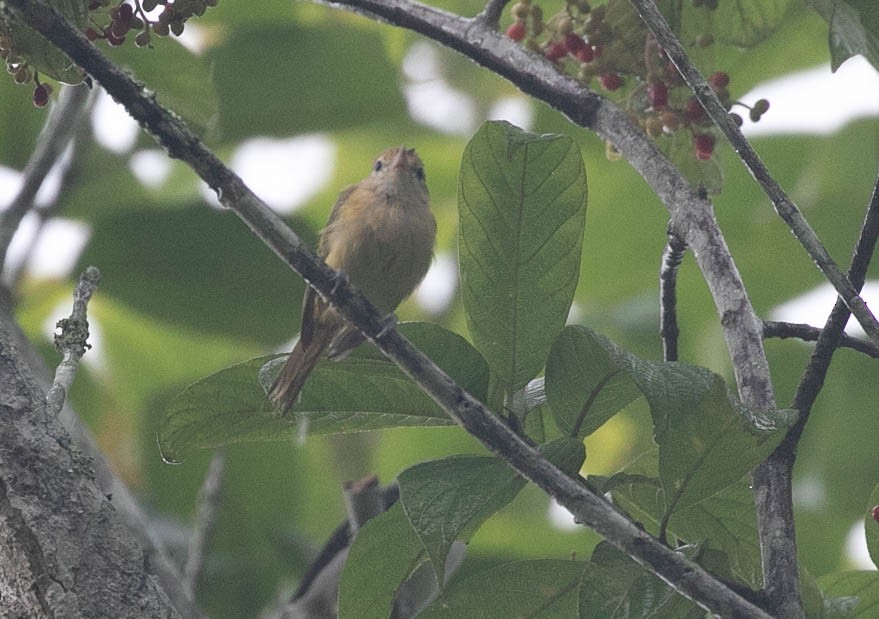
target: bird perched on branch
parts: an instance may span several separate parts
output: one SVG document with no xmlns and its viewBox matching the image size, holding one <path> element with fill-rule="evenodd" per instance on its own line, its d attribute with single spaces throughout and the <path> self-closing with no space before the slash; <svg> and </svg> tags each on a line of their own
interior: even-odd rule
<svg viewBox="0 0 879 619">
<path fill-rule="evenodd" d="M 423 163 L 414 150 L 401 146 L 385 150 L 375 161 L 370 176 L 342 191 L 321 234 L 319 254 L 329 266 L 343 272 L 379 310 L 390 313 L 411 293 L 425 275 L 431 262 L 437 224 L 430 210 Z M 363 335 L 348 323 L 310 286 L 303 297 L 300 338 L 272 385 L 269 394 L 277 413 L 286 414 L 295 402 L 310 372 L 325 354 L 331 359 L 339 359 L 364 340 Z"/>
</svg>

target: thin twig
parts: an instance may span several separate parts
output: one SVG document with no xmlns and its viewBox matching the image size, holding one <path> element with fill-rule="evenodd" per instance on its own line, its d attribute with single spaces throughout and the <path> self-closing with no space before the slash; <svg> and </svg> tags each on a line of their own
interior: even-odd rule
<svg viewBox="0 0 879 619">
<path fill-rule="evenodd" d="M 80 360 L 90 346 L 87 342 L 88 335 L 87 305 L 100 280 L 100 271 L 95 267 L 89 265 L 81 275 L 74 291 L 74 300 L 72 313 L 69 317 L 58 321 L 57 326 L 62 331 L 55 335 L 55 346 L 62 354 L 62 360 L 56 369 L 54 381 L 46 396 L 47 412 L 54 417 L 61 411 L 67 394 L 73 383 Z"/>
<path fill-rule="evenodd" d="M 680 333 L 677 322 L 676 306 L 677 302 L 676 291 L 677 273 L 686 251 L 686 243 L 674 234 L 669 234 L 667 243 L 662 254 L 662 261 L 660 273 L 660 319 L 661 327 L 660 331 L 663 347 L 663 357 L 665 361 L 678 361 L 678 337 Z"/>
<path fill-rule="evenodd" d="M 174 157 L 186 161 L 216 192 L 221 203 L 233 211 L 283 260 L 335 306 L 341 315 L 364 333 L 389 358 L 399 366 L 457 422 L 518 471 L 575 514 L 577 521 L 591 527 L 636 561 L 648 566 L 680 593 L 709 611 L 722 616 L 767 618 L 767 614 L 731 590 L 696 563 L 666 547 L 615 510 L 604 498 L 593 493 L 583 484 L 564 473 L 513 432 L 503 421 L 456 384 L 450 377 L 406 340 L 366 298 L 317 258 L 289 228 L 174 115 L 158 104 L 145 88 L 117 68 L 54 10 L 38 0 L 4 0 L 0 7 L 6 6 L 15 18 L 35 29 L 94 77 Z M 688 188 L 664 187 L 664 194 L 684 198 L 695 193 Z M 695 238 L 701 242 L 721 240 L 719 230 L 705 234 L 703 229 Z M 754 323 L 743 327 L 760 335 L 755 315 L 748 313 Z M 500 38 L 498 33 L 484 29 L 482 36 Z M 727 263 L 727 278 L 735 275 L 735 266 Z M 371 3 L 380 10 L 388 9 L 389 3 Z M 463 20 L 470 29 L 478 25 L 472 20 Z M 402 10 L 397 2 L 390 13 L 395 14 Z M 743 302 L 739 296 L 735 305 L 739 311 Z M 710 217 L 702 208 L 699 217 Z M 668 178 L 658 181 L 667 186 Z M 762 354 L 762 338 L 758 346 Z M 743 321 L 740 317 L 728 322 Z"/>
<path fill-rule="evenodd" d="M 198 494 L 192 532 L 187 549 L 187 558 L 183 573 L 184 586 L 192 599 L 196 599 L 196 591 L 199 578 L 202 572 L 207 545 L 216 523 L 224 476 L 225 456 L 223 450 L 217 450 L 213 456 Z"/>
<path fill-rule="evenodd" d="M 22 219 L 33 208 L 35 198 L 47 175 L 57 162 L 72 139 L 84 114 L 89 99 L 90 91 L 85 84 L 77 86 L 66 86 L 61 90 L 57 104 L 52 107 L 44 126 L 39 140 L 23 173 L 23 183 L 9 207 L 0 216 L 0 272 L 2 272 L 6 261 L 9 245 Z"/>
<path fill-rule="evenodd" d="M 879 324 L 851 282 L 842 272 L 798 208 L 773 177 L 724 107 L 711 87 L 689 59 L 680 42 L 669 26 L 652 0 L 630 0 L 659 44 L 674 64 L 694 93 L 699 102 L 724 135 L 769 198 L 778 214 L 787 224 L 808 254 L 845 302 L 872 341 L 879 346 Z"/>
<path fill-rule="evenodd" d="M 784 444 L 791 454 L 791 460 L 796 455 L 796 446 L 815 400 L 822 386 L 834 352 L 844 338 L 844 330 L 851 312 L 842 301 L 838 299 L 821 332 L 809 363 L 800 381 L 792 406 L 800 412 L 798 423 L 790 430 Z M 869 265 L 872 259 L 879 234 L 879 173 L 877 178 L 853 256 L 848 276 L 858 291 L 863 287 Z"/>
<path fill-rule="evenodd" d="M 781 339 L 794 338 L 806 341 L 817 341 L 823 330 L 808 324 L 771 321 L 764 321 L 764 337 Z M 847 335 L 843 333 L 838 345 L 842 347 L 849 348 L 865 354 L 873 358 L 879 358 L 879 348 L 871 342 Z"/>
<path fill-rule="evenodd" d="M 768 459 L 753 470 L 753 481 L 758 512 L 766 515 L 760 530 L 762 551 L 764 558 L 764 578 L 770 600 L 794 594 L 791 590 L 773 591 L 771 587 L 790 586 L 790 574 L 796 575 L 797 569 L 792 491 L 792 478 L 798 443 L 815 400 L 823 385 L 834 351 L 840 343 L 850 312 L 842 300 L 838 299 L 819 337 L 809 362 L 801 378 L 792 405 L 799 413 L 798 419 L 779 446 Z M 879 234 L 879 175 L 877 180 L 854 253 L 848 276 L 859 291 L 862 286 Z"/>
</svg>

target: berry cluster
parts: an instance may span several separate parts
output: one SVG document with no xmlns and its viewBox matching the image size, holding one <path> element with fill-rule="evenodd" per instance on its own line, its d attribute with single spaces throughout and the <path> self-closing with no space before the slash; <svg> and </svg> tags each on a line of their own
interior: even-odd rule
<svg viewBox="0 0 879 619">
<path fill-rule="evenodd" d="M 183 32 L 186 21 L 191 17 L 203 15 L 207 8 L 216 6 L 219 0 L 133 0 L 133 5 L 123 0 L 122 3 L 107 10 L 112 0 L 92 0 L 89 7 L 91 24 L 85 29 L 86 36 L 93 41 L 104 38 L 110 46 L 118 46 L 124 44 L 127 34 L 132 31 L 138 31 L 134 39 L 137 47 L 145 47 L 150 45 L 151 33 L 161 37 L 171 34 L 178 36 Z M 157 18 L 151 21 L 146 14 L 153 11 L 160 5 L 163 7 Z M 106 20 L 105 15 L 110 17 L 109 23 L 103 24 Z"/>
<path fill-rule="evenodd" d="M 604 4 L 592 7 L 589 0 L 565 0 L 564 8 L 548 19 L 544 19 L 543 9 L 532 0 L 519 0 L 511 8 L 513 22 L 506 28 L 505 35 L 540 54 L 585 84 L 595 79 L 605 91 L 621 93 L 622 104 L 632 119 L 652 137 L 673 136 L 685 130 L 691 136 L 692 148 L 690 156 L 699 161 L 712 159 L 716 140 L 710 119 L 696 98 L 692 96 L 677 70 L 646 30 L 627 0 L 609 0 Z M 769 104 L 765 99 L 758 101 L 751 107 L 732 99 L 728 90 L 730 79 L 727 73 L 719 70 L 710 76 L 709 82 L 727 109 L 739 105 L 750 110 L 749 119 L 755 123 L 768 110 Z M 693 47 L 704 48 L 713 44 L 713 37 L 707 33 L 694 38 Z M 693 0 L 693 6 L 713 10 L 717 8 L 717 0 Z M 740 126 L 744 120 L 737 113 L 730 114 Z"/>
<path fill-rule="evenodd" d="M 149 47 L 152 33 L 158 36 L 179 35 L 183 32 L 186 21 L 191 17 L 203 15 L 207 8 L 216 6 L 219 0 L 120 0 L 91 0 L 88 5 L 88 18 L 83 30 L 87 38 L 92 41 L 102 39 L 114 47 L 124 44 L 129 33 L 138 32 L 133 38 L 138 47 Z M 0 22 L 0 57 L 5 61 L 7 70 L 17 84 L 34 84 L 32 100 L 35 107 L 46 107 L 53 89 L 49 83 L 40 81 L 40 74 L 49 74 L 52 78 L 71 83 L 80 83 L 86 77 L 78 68 L 69 66 L 69 61 L 64 60 L 64 68 L 60 74 L 57 65 L 47 65 L 44 57 L 29 58 L 22 49 L 31 49 L 27 45 L 15 44 L 16 36 L 21 35 Z M 156 10 L 159 6 L 163 7 L 156 18 L 150 19 L 147 14 Z"/>
</svg>

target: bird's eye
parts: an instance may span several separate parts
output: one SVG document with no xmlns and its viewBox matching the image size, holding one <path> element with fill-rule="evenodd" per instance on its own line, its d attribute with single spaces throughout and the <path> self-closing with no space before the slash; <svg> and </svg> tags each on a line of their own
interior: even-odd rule
<svg viewBox="0 0 879 619">
<path fill-rule="evenodd" d="M 383 162 L 379 159 L 374 163 L 373 170 L 376 172 L 380 171 L 383 167 Z"/>
<path fill-rule="evenodd" d="M 423 167 L 419 166 L 413 169 L 416 176 L 419 180 L 424 180 L 425 178 L 425 172 Z"/>
</svg>

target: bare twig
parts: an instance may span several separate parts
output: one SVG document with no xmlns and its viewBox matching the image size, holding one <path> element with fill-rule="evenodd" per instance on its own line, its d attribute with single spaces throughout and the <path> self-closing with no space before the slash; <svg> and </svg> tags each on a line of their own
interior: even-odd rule
<svg viewBox="0 0 879 619">
<path fill-rule="evenodd" d="M 823 329 L 802 323 L 793 323 L 773 321 L 764 321 L 764 338 L 794 338 L 806 341 L 818 341 Z M 839 347 L 849 348 L 865 354 L 873 358 L 879 358 L 879 347 L 868 341 L 853 337 L 843 333 L 838 343 Z"/>
<path fill-rule="evenodd" d="M 630 0 L 661 47 L 666 52 L 711 118 L 721 131 L 769 198 L 778 214 L 786 223 L 812 259 L 853 313 L 871 340 L 879 346 L 879 324 L 851 282 L 842 272 L 795 204 L 771 175 L 764 164 L 721 103 L 715 92 L 689 59 L 682 46 L 652 0 Z"/>
<path fill-rule="evenodd" d="M 792 405 L 799 413 L 798 419 L 779 446 L 768 459 L 754 470 L 753 479 L 757 509 L 767 516 L 760 530 L 764 563 L 765 580 L 770 599 L 793 595 L 790 591 L 773 592 L 769 587 L 789 582 L 791 573 L 795 579 L 797 572 L 792 491 L 792 478 L 798 443 L 815 400 L 821 389 L 835 349 L 839 346 L 850 312 L 845 303 L 839 298 L 818 338 L 814 351 L 800 381 Z M 879 177 L 877 180 L 854 253 L 848 275 L 858 291 L 862 286 L 879 234 Z"/>
<path fill-rule="evenodd" d="M 835 350 L 845 338 L 844 329 L 850 316 L 850 311 L 842 301 L 838 299 L 821 332 L 809 363 L 800 381 L 792 406 L 800 412 L 799 420 L 791 430 L 780 448 L 785 448 L 789 452 L 792 464 L 796 451 L 796 446 L 815 400 L 823 385 L 825 376 Z M 863 287 L 868 267 L 872 259 L 879 234 L 879 173 L 877 179 L 854 252 L 848 276 L 858 291 Z"/>
<path fill-rule="evenodd" d="M 578 521 L 592 528 L 634 559 L 651 568 L 672 587 L 707 610 L 723 616 L 768 617 L 766 613 L 732 591 L 697 564 L 666 547 L 621 515 L 607 501 L 553 465 L 488 409 L 459 386 L 436 365 L 411 345 L 365 297 L 333 272 L 192 133 L 127 74 L 119 70 L 54 10 L 38 0 L 3 0 L 0 7 L 6 6 L 15 18 L 35 29 L 94 77 L 174 157 L 185 161 L 217 192 L 220 202 L 236 213 L 284 261 L 336 307 L 340 314 L 362 331 L 390 359 L 394 361 L 455 420 L 527 479 L 531 480 L 573 513 Z M 496 32 L 483 28 L 456 34 L 476 50 L 480 42 L 491 49 L 502 39 Z M 663 194 L 685 198 L 691 191 L 682 187 L 668 188 L 669 179 L 652 179 L 665 186 Z M 390 10 L 392 17 L 404 12 L 399 3 L 372 3 L 376 9 Z M 705 240 L 722 241 L 718 232 L 694 236 L 701 246 Z M 755 324 L 745 325 L 760 336 L 756 316 L 748 312 Z M 460 25 L 478 29 L 478 21 L 464 20 Z M 735 273 L 735 266 L 727 263 L 727 275 Z M 628 126 L 621 111 L 615 119 Z M 443 25 L 432 26 L 436 32 L 443 33 Z M 529 79 L 534 86 L 539 81 L 532 75 Z M 740 311 L 742 302 L 740 296 L 735 304 Z M 703 207 L 701 216 L 710 218 Z M 446 41 L 453 35 L 439 35 Z M 443 12 L 447 19 L 458 19 Z M 515 45 L 510 49 L 522 53 Z"/>
<path fill-rule="evenodd" d="M 34 207 L 34 200 L 47 175 L 59 159 L 75 133 L 87 107 L 90 91 L 85 84 L 77 86 L 66 86 L 61 90 L 57 104 L 50 111 L 39 140 L 23 173 L 23 184 L 7 210 L 0 215 L 0 272 L 3 271 L 10 242 L 22 219 Z"/>
<path fill-rule="evenodd" d="M 215 526 L 218 513 L 218 507 L 222 489 L 225 458 L 223 450 L 218 450 L 213 455 L 198 495 L 196 510 L 193 523 L 193 529 L 187 549 L 187 558 L 183 573 L 184 585 L 191 598 L 195 600 L 197 586 L 203 567 L 207 544 Z"/>
<path fill-rule="evenodd" d="M 46 396 L 47 412 L 53 416 L 57 415 L 62 409 L 66 395 L 73 383 L 80 360 L 90 346 L 87 342 L 88 333 L 87 305 L 100 280 L 100 271 L 95 267 L 89 266 L 81 275 L 74 292 L 73 310 L 69 317 L 58 321 L 57 326 L 62 332 L 55 335 L 55 346 L 64 356 L 56 369 L 54 381 Z"/>
<path fill-rule="evenodd" d="M 676 307 L 677 302 L 676 291 L 677 273 L 686 251 L 686 243 L 673 234 L 669 234 L 668 241 L 663 251 L 660 275 L 660 293 L 661 327 L 660 332 L 663 345 L 663 357 L 665 361 L 678 361 L 678 342 L 679 330 L 677 322 Z"/>
</svg>

